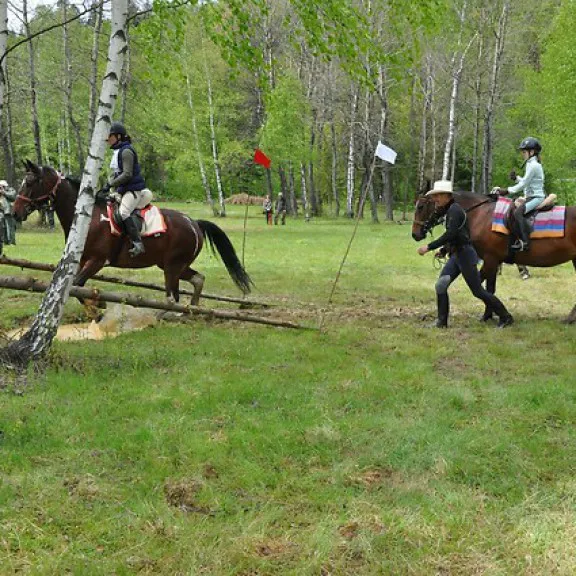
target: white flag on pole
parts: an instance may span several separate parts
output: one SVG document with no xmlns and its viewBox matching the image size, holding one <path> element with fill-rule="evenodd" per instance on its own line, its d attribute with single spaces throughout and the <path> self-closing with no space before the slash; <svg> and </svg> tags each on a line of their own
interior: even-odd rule
<svg viewBox="0 0 576 576">
<path fill-rule="evenodd" d="M 374 155 L 390 163 L 391 164 L 395 164 L 396 156 L 397 158 L 397 153 L 392 149 L 385 145 L 380 141 L 379 141 Z"/>
</svg>

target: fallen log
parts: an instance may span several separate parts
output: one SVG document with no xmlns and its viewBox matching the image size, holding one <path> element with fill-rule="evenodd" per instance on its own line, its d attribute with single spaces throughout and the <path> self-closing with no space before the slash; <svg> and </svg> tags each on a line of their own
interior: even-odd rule
<svg viewBox="0 0 576 576">
<path fill-rule="evenodd" d="M 215 318 L 248 322 L 286 328 L 314 330 L 314 328 L 307 327 L 290 322 L 253 316 L 232 311 L 226 311 L 206 309 L 196 306 L 165 302 L 149 299 L 127 293 L 120 293 L 100 291 L 99 289 L 73 286 L 70 291 L 70 295 L 76 298 L 125 304 L 136 307 L 157 309 L 193 315 L 200 315 Z M 10 289 L 44 293 L 50 284 L 31 277 L 12 277 L 0 276 L 0 287 Z"/>
<path fill-rule="evenodd" d="M 110 283 L 119 284 L 132 287 L 139 287 L 165 293 L 165 287 L 160 285 L 104 275 L 95 275 L 89 279 Z M 52 272 L 56 269 L 56 265 L 34 262 L 22 259 L 12 259 L 2 255 L 0 258 L 0 265 L 6 265 L 18 267 L 22 269 L 29 269 Z M 200 297 L 207 299 L 240 304 L 244 307 L 256 307 L 267 308 L 271 305 L 261 302 L 245 299 L 201 293 Z M 195 292 L 185 289 L 180 289 L 179 293 L 183 295 L 193 296 Z"/>
</svg>

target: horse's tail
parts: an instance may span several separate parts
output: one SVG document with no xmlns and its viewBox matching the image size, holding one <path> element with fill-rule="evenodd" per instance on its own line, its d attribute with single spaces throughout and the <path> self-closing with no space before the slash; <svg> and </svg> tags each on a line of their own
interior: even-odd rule
<svg viewBox="0 0 576 576">
<path fill-rule="evenodd" d="M 236 252 L 230 240 L 224 231 L 218 226 L 212 222 L 203 220 L 196 220 L 204 235 L 208 239 L 211 248 L 214 253 L 216 248 L 222 259 L 230 276 L 234 282 L 240 289 L 245 294 L 250 292 L 253 283 L 237 256 Z"/>
</svg>

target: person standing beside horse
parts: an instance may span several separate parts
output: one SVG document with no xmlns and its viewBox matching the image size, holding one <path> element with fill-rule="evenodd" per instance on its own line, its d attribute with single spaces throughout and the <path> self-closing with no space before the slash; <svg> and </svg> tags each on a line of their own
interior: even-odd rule
<svg viewBox="0 0 576 576">
<path fill-rule="evenodd" d="M 119 212 L 125 231 L 134 245 L 128 252 L 133 258 L 145 252 L 145 248 L 140 233 L 136 218 L 133 214 L 134 210 L 144 208 L 152 201 L 152 193 L 146 186 L 136 152 L 131 143 L 131 139 L 122 123 L 114 122 L 109 129 L 108 144 L 114 152 L 110 165 L 113 175 L 107 184 L 103 187 L 102 191 L 106 192 L 113 188 L 122 196 Z"/>
<path fill-rule="evenodd" d="M 12 205 L 16 198 L 16 192 L 14 188 L 10 187 L 6 180 L 0 180 L 0 217 L 3 221 L 3 225 L 0 225 L 0 243 L 16 245 L 16 222 L 12 214 Z"/>
<path fill-rule="evenodd" d="M 524 177 L 517 177 L 514 172 L 510 174 L 517 182 L 514 186 L 505 188 L 497 188 L 497 192 L 502 195 L 516 194 L 524 190 L 524 198 L 516 200 L 514 215 L 518 235 L 518 239 L 510 248 L 516 251 L 528 251 L 530 240 L 530 225 L 526 216 L 540 205 L 545 198 L 544 187 L 544 173 L 540 159 L 540 155 L 542 148 L 538 140 L 532 137 L 526 137 L 519 146 L 526 169 Z"/>
<path fill-rule="evenodd" d="M 466 213 L 462 207 L 454 201 L 454 197 L 451 181 L 436 181 L 432 190 L 425 194 L 433 199 L 438 216 L 445 215 L 446 229 L 445 233 L 429 244 L 418 248 L 418 254 L 423 255 L 432 250 L 440 249 L 449 255 L 449 259 L 443 267 L 435 286 L 437 298 L 437 307 L 438 315 L 435 327 L 448 328 L 449 306 L 448 288 L 457 277 L 462 274 L 466 283 L 474 296 L 481 300 L 499 316 L 499 327 L 505 327 L 513 324 L 513 317 L 498 298 L 483 288 L 477 266 L 478 262 L 478 256 L 472 244 Z"/>
</svg>

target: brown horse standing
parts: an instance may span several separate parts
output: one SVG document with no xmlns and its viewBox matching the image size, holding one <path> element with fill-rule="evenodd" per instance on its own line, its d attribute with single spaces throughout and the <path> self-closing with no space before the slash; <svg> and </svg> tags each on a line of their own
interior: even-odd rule
<svg viewBox="0 0 576 576">
<path fill-rule="evenodd" d="M 209 240 L 212 250 L 216 247 L 234 283 L 245 293 L 250 292 L 251 280 L 240 262 L 228 237 L 215 223 L 202 220 L 195 221 L 175 210 L 161 210 L 165 220 L 167 231 L 157 237 L 142 238 L 147 252 L 134 258 L 129 255 L 130 241 L 124 236 L 119 237 L 112 234 L 105 203 L 97 201 L 94 206 L 88 234 L 75 284 L 82 286 L 106 265 L 122 268 L 144 268 L 156 265 L 164 271 L 166 296 L 179 302 L 179 280 L 188 280 L 193 286 L 192 304 L 198 304 L 205 277 L 190 267 L 202 249 L 205 237 Z M 73 222 L 80 183 L 74 180 L 62 177 L 51 167 L 40 167 L 28 160 L 25 164 L 27 171 L 13 208 L 14 215 L 20 221 L 24 220 L 33 212 L 52 202 L 67 240 Z"/>
<path fill-rule="evenodd" d="M 455 201 L 466 211 L 472 242 L 483 263 L 481 271 L 482 278 L 486 280 L 486 289 L 495 294 L 498 266 L 504 262 L 508 262 L 508 237 L 492 231 L 492 219 L 496 201 L 495 197 L 464 192 L 454 194 Z M 515 263 L 532 267 L 552 267 L 571 261 L 576 270 L 576 207 L 566 207 L 565 236 L 562 238 L 541 238 L 532 240 L 529 251 L 515 253 Z M 412 236 L 417 241 L 423 240 L 431 229 L 439 223 L 440 219 L 433 202 L 429 197 L 420 196 L 416 202 Z M 576 305 L 565 321 L 571 323 L 576 322 Z M 487 320 L 492 317 L 492 311 L 487 308 L 482 319 Z"/>
</svg>

